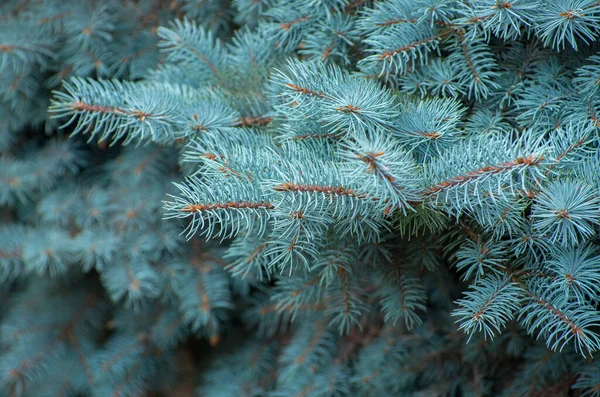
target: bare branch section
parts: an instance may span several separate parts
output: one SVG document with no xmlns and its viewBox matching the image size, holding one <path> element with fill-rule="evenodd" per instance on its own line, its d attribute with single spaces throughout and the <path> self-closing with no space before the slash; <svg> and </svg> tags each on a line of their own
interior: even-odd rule
<svg viewBox="0 0 600 397">
<path fill-rule="evenodd" d="M 426 197 L 435 195 L 448 189 L 463 185 L 467 183 L 475 181 L 480 178 L 493 174 L 498 174 L 505 171 L 515 169 L 521 167 L 537 166 L 544 160 L 544 156 L 530 156 L 528 157 L 519 157 L 513 161 L 506 162 L 496 165 L 486 166 L 476 170 L 468 172 L 466 174 L 457 176 L 449 180 L 437 184 L 426 189 L 423 193 Z"/>
<path fill-rule="evenodd" d="M 192 213 L 196 212 L 211 211 L 222 209 L 273 209 L 275 208 L 271 203 L 267 202 L 226 202 L 222 203 L 198 204 L 192 204 L 185 206 L 181 208 L 181 212 Z"/>
</svg>

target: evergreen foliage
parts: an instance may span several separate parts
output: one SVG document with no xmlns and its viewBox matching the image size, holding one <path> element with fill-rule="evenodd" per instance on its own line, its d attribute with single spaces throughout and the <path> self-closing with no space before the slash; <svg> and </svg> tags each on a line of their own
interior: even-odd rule
<svg viewBox="0 0 600 397">
<path fill-rule="evenodd" d="M 500 396 L 600 396 L 600 254 L 597 241 L 600 228 L 600 90 L 600 4 L 594 0 L 180 0 L 96 0 L 84 2 L 53 0 L 7 0 L 0 5 L 0 369 L 0 395 L 15 397 L 52 396 Z"/>
</svg>

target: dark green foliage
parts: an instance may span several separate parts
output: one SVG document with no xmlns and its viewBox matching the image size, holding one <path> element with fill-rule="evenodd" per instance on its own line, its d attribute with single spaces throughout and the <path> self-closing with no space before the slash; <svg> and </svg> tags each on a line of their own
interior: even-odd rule
<svg viewBox="0 0 600 397">
<path fill-rule="evenodd" d="M 599 396 L 600 378 L 597 362 L 600 346 L 600 255 L 597 242 L 600 225 L 599 61 L 600 5 L 593 0 L 366 0 L 162 0 L 8 1 L 0 5 L 0 354 L 0 395 L 13 397 L 54 396 L 92 397 L 159 396 Z"/>
</svg>

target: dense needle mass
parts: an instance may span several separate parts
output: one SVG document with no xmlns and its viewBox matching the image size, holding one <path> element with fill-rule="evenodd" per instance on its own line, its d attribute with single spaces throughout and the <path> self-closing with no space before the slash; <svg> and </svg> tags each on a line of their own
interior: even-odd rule
<svg viewBox="0 0 600 397">
<path fill-rule="evenodd" d="M 600 224 L 599 59 L 600 3 L 590 0 L 358 0 L 161 0 L 31 1 L 9 0 L 0 5 L 0 352 L 0 395 L 15 397 L 68 395 L 73 397 L 210 396 L 600 396 L 600 254 L 597 241 Z"/>
</svg>

